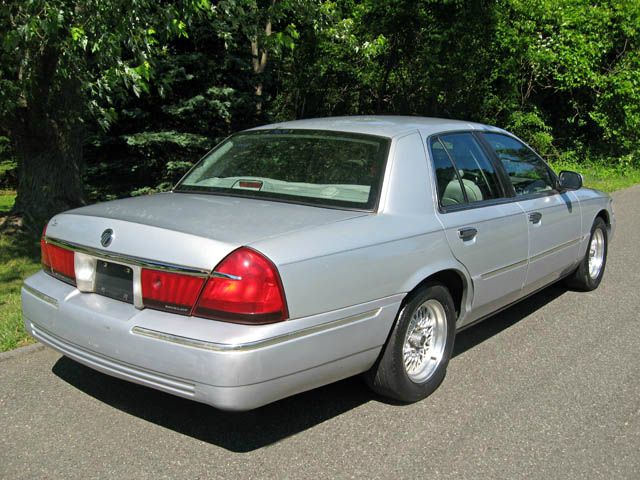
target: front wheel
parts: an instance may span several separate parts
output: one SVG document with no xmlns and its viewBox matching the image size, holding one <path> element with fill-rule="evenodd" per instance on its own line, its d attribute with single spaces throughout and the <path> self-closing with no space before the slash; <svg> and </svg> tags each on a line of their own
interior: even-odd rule
<svg viewBox="0 0 640 480">
<path fill-rule="evenodd" d="M 379 359 L 365 377 L 370 387 L 379 394 L 404 402 L 414 402 L 422 399 L 431 394 L 440 384 L 444 378 L 454 345 L 456 316 L 453 300 L 447 288 L 440 284 L 433 283 L 427 285 L 412 293 L 400 311 L 390 336 Z"/>
<path fill-rule="evenodd" d="M 591 232 L 588 249 L 580 264 L 574 273 L 566 279 L 566 284 L 573 289 L 584 291 L 592 291 L 598 287 L 603 277 L 606 264 L 608 245 L 607 227 L 602 218 L 597 217 L 594 221 Z"/>
</svg>

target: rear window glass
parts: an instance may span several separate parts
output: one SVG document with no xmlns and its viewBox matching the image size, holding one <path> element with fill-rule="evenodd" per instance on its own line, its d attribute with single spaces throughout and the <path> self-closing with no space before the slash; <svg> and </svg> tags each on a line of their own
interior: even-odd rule
<svg viewBox="0 0 640 480">
<path fill-rule="evenodd" d="M 204 157 L 185 177 L 173 191 L 192 191 L 253 197 L 315 204 L 319 205 L 363 209 L 374 209 L 378 201 L 390 140 L 375 136 L 335 132 L 308 130 L 266 130 L 238 134 L 229 138 Z"/>
</svg>

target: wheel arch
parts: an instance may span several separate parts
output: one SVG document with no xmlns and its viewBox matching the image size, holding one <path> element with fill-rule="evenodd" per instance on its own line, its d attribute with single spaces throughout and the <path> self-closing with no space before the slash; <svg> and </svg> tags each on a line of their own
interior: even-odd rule
<svg viewBox="0 0 640 480">
<path fill-rule="evenodd" d="M 602 209 L 597 213 L 595 218 L 602 218 L 606 225 L 608 230 L 610 230 L 611 229 L 610 214 L 607 209 Z"/>
<path fill-rule="evenodd" d="M 467 313 L 471 298 L 472 292 L 472 283 L 466 272 L 462 266 L 448 266 L 425 273 L 416 276 L 410 284 L 410 288 L 407 289 L 408 293 L 403 301 L 403 305 L 409 301 L 414 293 L 425 285 L 431 283 L 439 283 L 445 286 L 449 291 L 453 299 L 458 320 L 462 318 Z"/>
</svg>

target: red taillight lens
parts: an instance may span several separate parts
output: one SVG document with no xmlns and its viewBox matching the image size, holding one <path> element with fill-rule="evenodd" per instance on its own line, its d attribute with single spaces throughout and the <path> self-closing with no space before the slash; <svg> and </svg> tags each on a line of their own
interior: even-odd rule
<svg viewBox="0 0 640 480">
<path fill-rule="evenodd" d="M 46 256 L 48 260 L 50 269 L 52 270 L 53 274 L 71 283 L 75 284 L 74 252 L 45 242 Z"/>
<path fill-rule="evenodd" d="M 204 288 L 193 313 L 195 315 L 215 319 L 235 322 L 256 324 L 269 323 L 285 320 L 288 315 L 282 284 L 276 268 L 268 259 L 258 252 L 249 248 L 243 247 L 229 254 L 215 269 L 216 273 L 229 275 L 229 278 L 215 277 L 210 278 Z"/>
<path fill-rule="evenodd" d="M 186 314 L 190 313 L 197 300 L 199 294 L 205 281 L 203 278 L 180 274 L 146 269 L 142 269 L 141 278 L 143 304 L 147 307 L 179 313 Z"/>
<path fill-rule="evenodd" d="M 75 275 L 74 256 L 74 252 L 51 244 L 46 242 L 46 235 L 47 225 L 45 225 L 40 242 L 41 252 L 41 262 L 43 270 L 48 273 L 53 275 L 62 280 L 75 285 L 76 281 Z"/>
</svg>

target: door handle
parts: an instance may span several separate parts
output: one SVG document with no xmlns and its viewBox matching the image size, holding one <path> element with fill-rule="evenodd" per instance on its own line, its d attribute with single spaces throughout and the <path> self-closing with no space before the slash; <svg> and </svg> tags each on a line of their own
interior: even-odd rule
<svg viewBox="0 0 640 480">
<path fill-rule="evenodd" d="M 473 239 L 477 234 L 477 229 L 470 227 L 466 227 L 458 230 L 458 235 L 461 240 L 466 241 Z"/>
<path fill-rule="evenodd" d="M 531 212 L 528 217 L 530 222 L 536 224 L 540 222 L 542 217 L 542 213 L 538 212 Z"/>
</svg>

